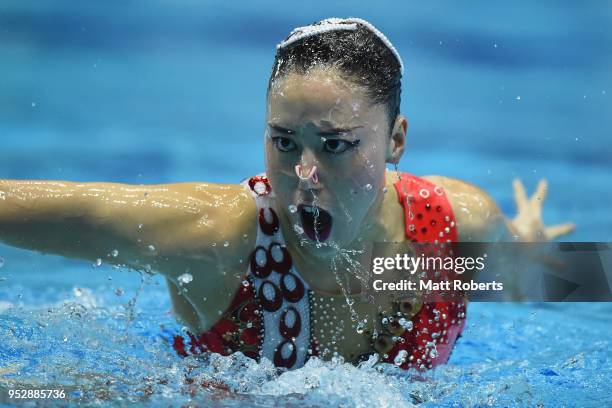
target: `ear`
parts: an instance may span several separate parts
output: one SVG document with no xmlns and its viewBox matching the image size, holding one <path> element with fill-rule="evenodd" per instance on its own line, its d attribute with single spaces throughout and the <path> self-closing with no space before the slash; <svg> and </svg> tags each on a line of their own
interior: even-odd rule
<svg viewBox="0 0 612 408">
<path fill-rule="evenodd" d="M 398 164 L 404 152 L 406 137 L 408 123 L 406 118 L 402 115 L 397 115 L 388 143 L 387 148 L 386 163 Z"/>
</svg>

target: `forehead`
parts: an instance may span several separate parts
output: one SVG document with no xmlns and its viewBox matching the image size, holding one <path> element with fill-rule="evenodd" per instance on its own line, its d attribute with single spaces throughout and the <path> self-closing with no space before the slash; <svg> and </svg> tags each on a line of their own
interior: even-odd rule
<svg viewBox="0 0 612 408">
<path fill-rule="evenodd" d="M 380 105 L 372 105 L 363 87 L 344 79 L 333 69 L 315 69 L 305 74 L 290 73 L 274 81 L 270 89 L 268 97 L 268 119 L 286 124 L 311 123 L 324 125 L 328 123 L 343 125 L 355 124 L 372 119 L 372 115 L 376 115 L 378 110 L 384 111 Z"/>
</svg>

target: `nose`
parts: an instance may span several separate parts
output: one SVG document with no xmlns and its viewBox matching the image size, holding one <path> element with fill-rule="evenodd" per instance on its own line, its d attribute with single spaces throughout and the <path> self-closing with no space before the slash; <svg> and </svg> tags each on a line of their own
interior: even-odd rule
<svg viewBox="0 0 612 408">
<path fill-rule="evenodd" d="M 295 166 L 295 172 L 298 178 L 299 184 L 299 188 L 302 190 L 312 190 L 310 191 L 318 190 L 322 187 L 319 182 L 318 170 L 316 165 L 313 165 L 310 167 L 303 166 L 299 164 Z"/>
<path fill-rule="evenodd" d="M 298 178 L 302 181 L 308 181 L 314 183 L 312 184 L 317 184 L 318 182 L 317 166 L 315 165 L 311 166 L 309 170 L 298 164 L 295 167 L 295 172 Z"/>
</svg>

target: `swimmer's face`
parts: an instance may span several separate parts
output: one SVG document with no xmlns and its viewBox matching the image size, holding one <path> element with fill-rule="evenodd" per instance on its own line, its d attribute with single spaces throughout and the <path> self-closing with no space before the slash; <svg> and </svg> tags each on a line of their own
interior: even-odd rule
<svg viewBox="0 0 612 408">
<path fill-rule="evenodd" d="M 280 211 L 293 225 L 292 232 L 312 244 L 305 247 L 316 248 L 313 252 L 321 255 L 338 247 L 343 248 L 358 239 L 360 229 L 368 219 L 368 212 L 381 202 L 385 180 L 386 163 L 399 160 L 398 152 L 393 143 L 386 108 L 383 104 L 373 104 L 362 87 L 340 77 L 335 69 L 312 69 L 307 75 L 290 73 L 274 81 L 268 96 L 266 137 L 265 142 L 268 177 L 276 194 Z"/>
</svg>

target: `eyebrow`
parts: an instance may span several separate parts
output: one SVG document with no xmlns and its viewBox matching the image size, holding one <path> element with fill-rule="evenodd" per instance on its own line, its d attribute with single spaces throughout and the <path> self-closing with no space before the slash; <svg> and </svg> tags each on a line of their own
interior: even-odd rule
<svg viewBox="0 0 612 408">
<path fill-rule="evenodd" d="M 289 134 L 293 134 L 294 132 L 293 130 L 280 126 L 280 125 L 268 122 L 268 126 L 269 126 L 273 129 L 280 132 Z"/>
<path fill-rule="evenodd" d="M 364 126 L 354 126 L 356 127 L 344 128 L 332 128 L 316 133 L 319 135 L 325 135 L 336 134 L 347 133 L 353 130 L 363 127 Z"/>
<path fill-rule="evenodd" d="M 359 128 L 364 127 L 360 125 L 359 126 L 349 127 L 345 128 L 337 127 L 330 128 L 323 131 L 317 132 L 318 135 L 326 135 L 346 133 Z M 292 134 L 296 131 L 271 122 L 268 122 L 268 126 L 275 130 L 280 132 L 290 134 Z"/>
</svg>

